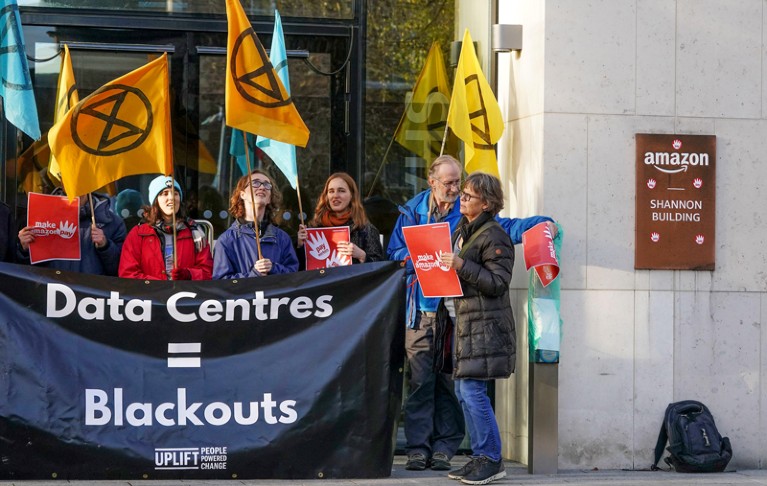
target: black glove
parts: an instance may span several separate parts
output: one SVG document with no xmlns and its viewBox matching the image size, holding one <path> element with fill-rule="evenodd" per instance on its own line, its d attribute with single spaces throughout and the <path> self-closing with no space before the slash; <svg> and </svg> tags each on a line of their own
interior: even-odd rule
<svg viewBox="0 0 767 486">
<path fill-rule="evenodd" d="M 172 280 L 191 280 L 192 278 L 190 270 L 186 268 L 174 268 L 171 274 Z"/>
</svg>

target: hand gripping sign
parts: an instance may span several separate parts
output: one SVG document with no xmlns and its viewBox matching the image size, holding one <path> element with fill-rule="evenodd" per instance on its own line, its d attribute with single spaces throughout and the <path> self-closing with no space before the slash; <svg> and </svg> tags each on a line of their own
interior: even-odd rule
<svg viewBox="0 0 767 486">
<path fill-rule="evenodd" d="M 554 244 L 554 235 L 552 235 L 548 222 L 538 224 L 522 234 L 522 239 L 526 271 L 533 266 L 541 282 L 544 287 L 548 286 L 558 275 L 559 271 L 559 266 Z"/>
<path fill-rule="evenodd" d="M 441 261 L 440 253 L 453 253 L 451 246 L 449 223 L 441 223 L 403 227 L 403 235 L 424 297 L 459 297 L 463 295 L 459 279 L 455 270 L 447 268 Z"/>
<path fill-rule="evenodd" d="M 337 245 L 340 242 L 350 242 L 350 231 L 348 226 L 339 227 L 307 228 L 307 239 L 305 242 L 304 247 L 306 258 L 306 269 L 309 270 L 351 265 L 352 263 L 351 257 L 339 255 Z"/>
<path fill-rule="evenodd" d="M 78 220 L 79 212 L 79 198 L 75 198 L 70 204 L 66 196 L 56 196 L 33 193 L 28 193 L 28 209 L 27 226 L 31 226 L 35 239 L 29 246 L 30 260 L 32 264 L 53 260 L 81 260 Z"/>
</svg>

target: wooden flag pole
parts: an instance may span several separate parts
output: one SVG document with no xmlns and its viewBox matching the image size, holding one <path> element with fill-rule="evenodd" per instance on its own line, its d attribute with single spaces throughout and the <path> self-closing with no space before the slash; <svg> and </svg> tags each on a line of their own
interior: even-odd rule
<svg viewBox="0 0 767 486">
<path fill-rule="evenodd" d="M 177 230 L 176 215 L 177 209 L 175 203 L 175 175 L 172 171 L 171 178 L 172 212 L 172 225 L 173 247 L 173 269 L 177 269 Z"/>
<path fill-rule="evenodd" d="M 253 210 L 254 224 L 255 238 L 257 249 L 258 260 L 263 259 L 261 250 L 259 229 L 258 214 L 257 208 L 255 202 L 255 196 L 251 181 L 249 179 L 248 185 Z M 249 153 L 249 147 L 247 141 L 247 132 L 242 131 L 246 158 L 246 163 L 248 175 L 250 179 L 252 171 Z"/>
<path fill-rule="evenodd" d="M 91 213 L 92 225 L 96 227 L 95 214 L 95 209 L 92 196 L 92 192 L 91 194 L 89 191 L 88 196 L 91 209 Z"/>
<path fill-rule="evenodd" d="M 296 189 L 298 201 L 299 213 L 299 220 L 301 225 L 304 225 L 304 214 L 302 208 L 301 196 L 300 192 L 300 188 L 298 176 L 296 173 Z"/>
</svg>

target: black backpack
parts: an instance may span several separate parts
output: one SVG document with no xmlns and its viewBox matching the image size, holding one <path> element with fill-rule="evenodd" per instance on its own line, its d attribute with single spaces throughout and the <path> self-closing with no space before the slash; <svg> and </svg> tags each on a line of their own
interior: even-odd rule
<svg viewBox="0 0 767 486">
<path fill-rule="evenodd" d="M 732 450 L 729 438 L 721 436 L 716 427 L 713 416 L 704 404 L 693 400 L 687 400 L 669 404 L 666 410 L 655 450 L 655 459 L 651 469 L 656 470 L 667 440 L 669 444 L 667 449 L 670 454 L 664 461 L 678 472 L 694 473 L 699 472 L 720 472 L 724 470 L 732 457 Z"/>
</svg>

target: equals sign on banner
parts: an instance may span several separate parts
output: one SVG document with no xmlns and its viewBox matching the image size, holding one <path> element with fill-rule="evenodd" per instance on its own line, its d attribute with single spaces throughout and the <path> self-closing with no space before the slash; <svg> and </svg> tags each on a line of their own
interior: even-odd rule
<svg viewBox="0 0 767 486">
<path fill-rule="evenodd" d="M 201 343 L 168 343 L 168 352 L 169 356 L 167 362 L 168 368 L 199 368 L 201 364 L 199 354 L 201 351 Z M 194 356 L 195 353 L 199 356 Z"/>
</svg>

